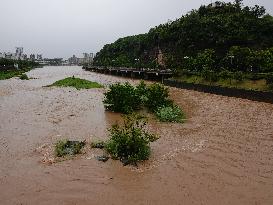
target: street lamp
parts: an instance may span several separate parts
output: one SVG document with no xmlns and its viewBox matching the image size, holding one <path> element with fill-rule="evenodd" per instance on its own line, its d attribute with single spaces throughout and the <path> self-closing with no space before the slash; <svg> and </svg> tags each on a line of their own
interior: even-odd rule
<svg viewBox="0 0 273 205">
<path fill-rule="evenodd" d="M 140 59 L 136 58 L 135 57 L 135 61 L 137 65 L 137 69 L 138 67 L 138 63 Z"/>
<path fill-rule="evenodd" d="M 183 69 L 189 69 L 189 57 L 188 56 L 184 56 L 184 58 L 185 62 L 183 62 L 183 66 L 187 67 Z"/>
<path fill-rule="evenodd" d="M 233 61 L 234 57 L 235 56 L 231 55 L 229 57 L 231 60 L 231 65 L 233 65 Z"/>
</svg>

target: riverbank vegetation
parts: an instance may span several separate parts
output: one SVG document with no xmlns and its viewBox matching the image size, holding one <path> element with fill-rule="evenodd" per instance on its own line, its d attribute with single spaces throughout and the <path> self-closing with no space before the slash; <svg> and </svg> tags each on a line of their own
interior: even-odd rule
<svg viewBox="0 0 273 205">
<path fill-rule="evenodd" d="M 156 115 L 159 119 L 163 121 L 174 122 L 181 122 L 184 116 L 182 110 L 178 106 L 174 105 L 174 103 L 169 97 L 169 92 L 167 88 L 160 84 L 156 83 L 150 85 L 146 85 L 142 80 L 141 83 L 136 86 L 134 86 L 128 83 L 122 84 L 119 83 L 111 85 L 109 89 L 105 94 L 105 98 L 103 102 L 105 106 L 105 108 L 114 112 L 118 112 L 128 114 L 144 108 L 148 109 L 151 113 L 161 113 Z"/>
<path fill-rule="evenodd" d="M 211 71 L 205 71 L 202 73 L 194 72 L 186 70 L 182 70 L 178 76 L 173 77 L 174 80 L 178 80 L 179 81 L 188 83 L 201 84 L 226 87 L 244 89 L 248 90 L 267 91 L 273 91 L 272 86 L 272 84 L 273 74 L 269 73 L 265 74 L 259 73 L 261 74 L 248 74 L 241 72 L 235 72 L 223 71 L 219 73 L 209 72 Z"/>
<path fill-rule="evenodd" d="M 9 78 L 15 77 L 19 77 L 26 72 L 27 72 L 34 68 L 35 67 L 39 66 L 39 64 L 31 61 L 19 60 L 12 60 L 1 58 L 0 59 L 0 80 L 11 79 Z M 15 65 L 19 65 L 18 66 L 16 69 Z"/>
<path fill-rule="evenodd" d="M 22 80 L 29 80 L 28 76 L 24 73 L 22 74 L 21 74 L 19 78 Z"/>
<path fill-rule="evenodd" d="M 182 71 L 186 70 L 195 74 L 190 77 L 195 77 L 203 83 L 217 83 L 223 86 L 228 86 L 252 89 L 268 90 L 267 75 L 273 75 L 273 17 L 266 13 L 266 9 L 262 6 L 256 5 L 252 7 L 242 5 L 244 0 L 236 0 L 232 3 L 216 2 L 192 11 L 178 19 L 162 24 L 151 29 L 148 33 L 122 38 L 113 43 L 105 45 L 102 50 L 98 52 L 94 60 L 94 64 L 98 66 L 128 67 L 141 68 L 165 68 L 172 69 L 176 76 L 191 81 Z M 246 76 L 259 76 L 258 81 L 247 78 Z M 228 79 L 224 80 L 226 73 Z M 160 53 L 164 57 L 159 57 Z"/>
<path fill-rule="evenodd" d="M 92 82 L 84 79 L 76 78 L 73 76 L 74 77 L 69 77 L 62 80 L 57 81 L 51 85 L 47 86 L 50 87 L 54 86 L 61 87 L 73 87 L 77 89 L 77 90 L 84 89 L 99 88 L 103 88 L 103 86 L 96 82 Z"/>
</svg>

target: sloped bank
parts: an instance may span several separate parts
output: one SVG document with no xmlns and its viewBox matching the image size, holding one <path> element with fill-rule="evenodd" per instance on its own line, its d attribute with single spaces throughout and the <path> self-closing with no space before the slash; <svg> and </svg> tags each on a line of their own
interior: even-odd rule
<svg viewBox="0 0 273 205">
<path fill-rule="evenodd" d="M 219 95 L 231 97 L 235 97 L 240 98 L 247 99 L 260 102 L 264 102 L 273 104 L 273 92 L 258 91 L 252 90 L 248 90 L 236 88 L 232 88 L 217 86 L 213 86 L 200 84 L 188 83 L 170 79 L 165 79 L 164 81 L 164 85 L 179 88 L 198 91 L 203 92 Z"/>
</svg>

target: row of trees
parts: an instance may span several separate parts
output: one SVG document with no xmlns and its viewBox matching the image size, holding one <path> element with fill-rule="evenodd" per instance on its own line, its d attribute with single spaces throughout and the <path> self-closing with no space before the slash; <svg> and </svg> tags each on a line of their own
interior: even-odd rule
<svg viewBox="0 0 273 205">
<path fill-rule="evenodd" d="M 184 67 L 187 62 L 185 59 L 202 59 L 209 62 L 205 64 L 213 69 L 216 67 L 225 67 L 225 69 L 247 71 L 251 70 L 261 72 L 273 72 L 272 63 L 270 63 L 272 56 L 273 38 L 273 17 L 267 14 L 264 7 L 260 6 L 248 7 L 243 6 L 242 0 L 237 0 L 232 3 L 218 2 L 206 6 L 202 6 L 197 10 L 193 10 L 186 15 L 174 21 L 163 24 L 151 29 L 148 33 L 122 38 L 111 44 L 105 45 L 94 60 L 95 65 L 112 66 L 141 67 L 147 67 L 154 68 L 159 66 L 156 59 L 160 49 L 164 55 L 164 61 L 165 67 L 172 69 L 180 69 Z M 209 63 L 211 57 L 214 62 Z"/>
<path fill-rule="evenodd" d="M 35 62 L 31 61 L 21 60 L 14 60 L 2 58 L 0 58 L 0 67 L 4 68 L 5 67 L 10 68 L 14 67 L 14 64 L 18 64 L 18 67 L 19 69 L 31 67 L 38 66 L 39 64 Z"/>
<path fill-rule="evenodd" d="M 217 71 L 218 72 L 223 70 L 227 70 L 233 72 L 239 71 L 243 72 L 247 72 L 264 73 L 273 72 L 273 47 L 268 49 L 260 50 L 253 50 L 247 47 L 233 46 L 229 50 L 226 55 L 220 58 L 217 55 L 215 49 L 207 49 L 203 51 L 198 53 L 196 56 L 192 57 L 185 56 L 181 68 L 186 69 L 193 71 L 199 72 L 205 70 Z"/>
</svg>

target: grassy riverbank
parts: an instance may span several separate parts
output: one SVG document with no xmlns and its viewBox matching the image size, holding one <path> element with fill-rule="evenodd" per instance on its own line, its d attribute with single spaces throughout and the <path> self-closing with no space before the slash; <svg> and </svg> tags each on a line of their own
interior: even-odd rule
<svg viewBox="0 0 273 205">
<path fill-rule="evenodd" d="M 22 60 L 14 60 L 2 58 L 0 58 L 0 80 L 11 79 L 9 78 L 15 77 L 19 77 L 26 72 L 27 72 L 40 65 L 37 63 L 32 61 Z M 17 65 L 17 68 L 19 69 L 16 69 L 15 65 Z"/>
<path fill-rule="evenodd" d="M 256 79 L 258 80 L 245 79 L 239 80 L 239 81 L 235 79 L 219 79 L 215 81 L 212 81 L 208 80 L 201 76 L 194 75 L 192 76 L 183 76 L 175 77 L 172 79 L 177 80 L 183 82 L 190 83 L 217 86 L 232 88 L 235 88 L 248 90 L 267 91 L 273 91 L 272 87 L 271 86 L 267 84 L 265 79 Z"/>
</svg>

